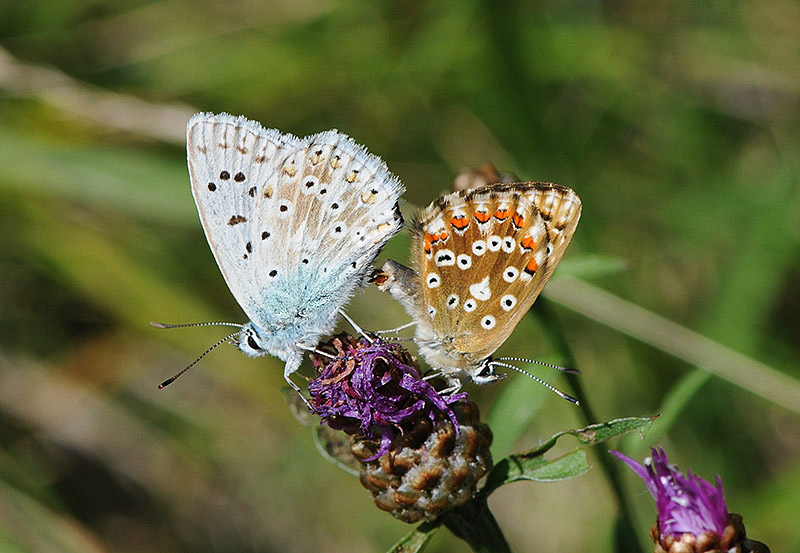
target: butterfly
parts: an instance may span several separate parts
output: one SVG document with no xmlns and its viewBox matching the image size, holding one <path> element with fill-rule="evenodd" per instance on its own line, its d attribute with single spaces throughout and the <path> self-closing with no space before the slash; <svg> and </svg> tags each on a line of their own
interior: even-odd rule
<svg viewBox="0 0 800 553">
<path fill-rule="evenodd" d="M 564 253 L 575 231 L 581 212 L 581 200 L 571 189 L 557 184 L 537 182 L 495 184 L 455 192 L 438 198 L 422 211 L 412 226 L 412 269 L 389 259 L 373 277 L 378 287 L 388 292 L 403 305 L 416 324 L 415 340 L 421 354 L 433 369 L 447 378 L 453 389 L 458 390 L 468 379 L 481 385 L 506 376 L 494 372 L 495 365 L 514 368 L 490 357 L 505 341 L 541 292 Z"/>
<path fill-rule="evenodd" d="M 302 138 L 264 127 L 257 122 L 227 114 L 197 113 L 187 123 L 187 158 L 193 195 L 205 235 L 227 285 L 249 320 L 246 324 L 220 323 L 241 328 L 211 348 L 231 339 L 244 354 L 254 357 L 270 354 L 285 362 L 284 378 L 299 394 L 300 388 L 290 379 L 300 366 L 304 350 L 314 349 L 322 335 L 331 333 L 340 312 L 358 286 L 365 284 L 373 263 L 384 244 L 401 229 L 403 222 L 397 202 L 405 188 L 380 159 L 335 129 Z M 162 383 L 164 387 L 187 370 Z M 162 327 L 183 326 L 155 324 Z"/>
</svg>

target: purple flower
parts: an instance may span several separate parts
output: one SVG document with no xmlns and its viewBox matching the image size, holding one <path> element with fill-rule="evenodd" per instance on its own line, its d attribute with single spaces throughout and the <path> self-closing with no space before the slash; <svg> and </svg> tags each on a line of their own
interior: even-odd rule
<svg viewBox="0 0 800 553">
<path fill-rule="evenodd" d="M 373 460 L 387 453 L 395 436 L 411 428 L 415 421 L 424 416 L 435 421 L 434 409 L 443 413 L 452 421 L 457 433 L 459 426 L 455 414 L 448 405 L 467 398 L 467 393 L 442 396 L 420 374 L 407 351 L 397 344 L 390 344 L 376 338 L 371 342 L 364 338 L 358 339 L 348 336 L 338 336 L 330 343 L 336 350 L 336 357 L 332 359 L 317 354 L 313 357 L 318 376 L 309 383 L 310 409 L 332 428 L 352 434 L 362 434 L 372 439 L 380 439 L 380 450 L 365 462 Z"/>
<path fill-rule="evenodd" d="M 685 477 L 675 465 L 669 464 L 663 449 L 651 448 L 651 456 L 642 464 L 616 451 L 610 452 L 626 463 L 645 483 L 651 495 L 656 501 L 661 538 L 668 536 L 678 537 L 684 534 L 701 535 L 711 531 L 722 537 L 729 520 L 728 513 L 723 494 L 721 478 L 717 476 L 715 486 L 688 471 Z"/>
</svg>

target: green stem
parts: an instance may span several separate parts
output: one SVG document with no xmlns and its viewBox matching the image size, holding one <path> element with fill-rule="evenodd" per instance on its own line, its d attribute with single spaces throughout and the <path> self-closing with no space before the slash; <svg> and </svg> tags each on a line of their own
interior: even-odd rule
<svg viewBox="0 0 800 553">
<path fill-rule="evenodd" d="M 604 452 L 598 452 L 597 459 L 613 491 L 619 506 L 619 516 L 616 523 L 615 532 L 617 543 L 625 543 L 626 551 L 637 551 L 638 544 L 630 538 L 637 535 L 636 526 L 630 514 L 633 510 L 623 489 L 618 465 L 612 461 L 612 457 Z M 576 362 L 568 343 L 559 320 L 552 309 L 552 304 L 544 298 L 539 298 L 534 312 L 541 322 L 554 349 L 559 352 L 567 367 L 576 368 Z M 568 373 L 566 377 L 573 389 L 574 394 L 581 402 L 580 407 L 585 423 L 590 424 L 596 422 L 597 418 L 584 391 L 580 376 Z"/>
<path fill-rule="evenodd" d="M 512 553 L 501 530 L 489 508 L 485 497 L 476 497 L 464 505 L 453 510 L 446 516 L 444 523 L 453 534 L 467 542 L 475 553 Z"/>
</svg>

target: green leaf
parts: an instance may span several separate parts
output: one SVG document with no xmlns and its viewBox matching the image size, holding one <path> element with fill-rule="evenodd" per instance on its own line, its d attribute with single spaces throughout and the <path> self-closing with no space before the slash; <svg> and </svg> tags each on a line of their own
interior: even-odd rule
<svg viewBox="0 0 800 553">
<path fill-rule="evenodd" d="M 425 546 L 431 539 L 440 526 L 438 524 L 424 523 L 419 526 L 407 534 L 392 546 L 388 553 L 416 553 L 422 551 Z"/>
<path fill-rule="evenodd" d="M 563 431 L 556 434 L 540 446 L 526 452 L 509 456 L 497 463 L 488 476 L 487 482 L 481 492 L 485 497 L 502 485 L 521 480 L 529 480 L 543 482 L 554 482 L 574 477 L 584 473 L 590 469 L 584 448 L 604 442 L 613 437 L 634 431 L 638 431 L 644 435 L 657 417 L 646 417 L 640 418 L 630 417 L 592 425 L 580 429 Z M 555 459 L 545 459 L 544 454 L 554 447 L 560 438 L 565 435 L 570 435 L 578 439 L 579 447 Z"/>
</svg>

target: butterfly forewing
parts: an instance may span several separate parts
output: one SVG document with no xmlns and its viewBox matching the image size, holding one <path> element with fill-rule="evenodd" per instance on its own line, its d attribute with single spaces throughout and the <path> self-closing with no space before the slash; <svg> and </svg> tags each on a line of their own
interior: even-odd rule
<svg viewBox="0 0 800 553">
<path fill-rule="evenodd" d="M 457 368 L 473 365 L 492 354 L 505 340 L 538 296 L 564 252 L 573 234 L 580 215 L 580 201 L 571 189 L 548 183 L 514 183 L 490 186 L 475 190 L 458 192 L 442 197 L 427 208 L 415 226 L 415 263 L 420 275 L 419 316 L 427 318 L 424 322 L 447 350 Z"/>
<path fill-rule="evenodd" d="M 361 284 L 381 246 L 403 226 L 396 201 L 403 188 L 381 160 L 338 131 L 328 131 L 302 139 L 264 127 L 253 121 L 224 114 L 197 114 L 187 126 L 187 148 L 192 190 L 209 244 L 228 285 L 249 319 L 267 331 L 277 331 L 289 325 L 304 324 L 310 337 L 330 330 L 339 308 L 346 303 L 357 285 Z"/>
</svg>

